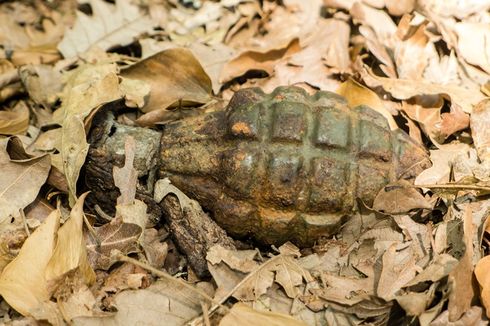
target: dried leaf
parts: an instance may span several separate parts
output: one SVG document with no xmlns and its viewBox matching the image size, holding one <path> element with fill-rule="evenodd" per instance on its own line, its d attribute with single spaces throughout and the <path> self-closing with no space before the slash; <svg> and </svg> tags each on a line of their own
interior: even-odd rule
<svg viewBox="0 0 490 326">
<path fill-rule="evenodd" d="M 126 78 L 140 80 L 145 82 L 151 86 L 151 91 L 149 101 L 141 110 L 146 113 L 153 111 L 153 117 L 158 113 L 163 115 L 167 108 L 173 105 L 183 105 L 200 104 L 208 102 L 211 98 L 212 88 L 211 80 L 190 50 L 183 48 L 173 48 L 158 53 L 137 63 L 122 71 L 122 76 Z M 149 120 L 143 116 L 137 121 L 141 124 L 146 125 L 150 124 Z M 153 120 L 151 124 L 161 121 Z"/>
<path fill-rule="evenodd" d="M 235 58 L 226 63 L 221 73 L 220 82 L 224 83 L 242 75 L 251 70 L 262 70 L 272 75 L 275 63 L 279 60 L 290 56 L 300 50 L 300 47 L 298 39 L 293 39 L 293 40 L 281 48 L 268 49 L 264 51 L 252 50 L 246 51 L 240 54 Z"/>
<path fill-rule="evenodd" d="M 121 195 L 117 199 L 117 205 L 128 205 L 133 203 L 135 199 L 136 192 L 137 178 L 137 172 L 133 165 L 135 154 L 135 148 L 136 144 L 134 138 L 128 135 L 125 142 L 125 149 L 124 153 L 125 157 L 125 162 L 123 168 L 120 168 L 116 166 L 113 167 L 113 173 L 114 185 L 119 188 Z"/>
<path fill-rule="evenodd" d="M 196 292 L 190 290 L 177 282 L 172 282 L 166 279 L 162 279 L 145 289 L 120 292 L 115 299 L 115 305 L 118 310 L 112 317 L 90 317 L 76 318 L 72 321 L 74 325 L 92 326 L 101 325 L 135 325 L 139 324 L 152 325 L 161 325 L 163 320 L 165 325 L 174 326 L 178 326 L 182 325 L 196 317 L 201 313 L 201 301 L 207 302 Z"/>
<path fill-rule="evenodd" d="M 69 58 L 77 55 L 96 47 L 105 50 L 117 45 L 126 45 L 134 41 L 134 38 L 146 32 L 151 32 L 153 28 L 153 24 L 149 17 L 144 15 L 140 14 L 138 7 L 127 1 L 117 0 L 114 6 L 102 0 L 91 0 L 90 3 L 93 14 L 89 16 L 79 11 L 77 13 L 77 19 L 73 28 L 66 31 L 62 41 L 58 44 L 58 48 L 65 58 Z"/>
<path fill-rule="evenodd" d="M 392 130 L 398 129 L 398 127 L 392 116 L 386 108 L 381 100 L 378 95 L 369 89 L 350 78 L 349 80 L 341 84 L 337 92 L 338 94 L 344 96 L 348 100 L 349 106 L 353 108 L 359 105 L 367 105 L 381 114 L 385 117 L 389 125 Z"/>
<path fill-rule="evenodd" d="M 482 23 L 465 21 L 455 24 L 454 29 L 458 37 L 458 48 L 463 58 L 469 63 L 478 66 L 488 73 L 490 73 L 490 62 L 487 54 L 490 53 L 490 46 L 488 41 L 490 37 L 490 29 L 487 23 Z"/>
<path fill-rule="evenodd" d="M 470 307 L 475 295 L 472 285 L 471 287 L 473 276 L 473 238 L 474 234 L 473 217 L 473 207 L 469 204 L 464 207 L 463 217 L 465 252 L 459 262 L 449 274 L 448 279 L 450 292 L 449 297 L 448 309 L 450 321 L 455 321 L 462 317 L 463 314 L 470 309 Z"/>
<path fill-rule="evenodd" d="M 407 182 L 399 182 L 401 183 L 386 185 L 377 195 L 373 203 L 373 209 L 390 214 L 399 214 L 406 213 L 414 209 L 430 209 L 433 207 L 424 196 Z"/>
<path fill-rule="evenodd" d="M 441 95 L 451 101 L 453 105 L 458 105 L 465 113 L 471 113 L 474 105 L 478 104 L 484 97 L 480 90 L 471 89 L 467 89 L 463 87 L 454 85 L 442 85 L 421 81 L 415 81 L 400 79 L 394 79 L 379 77 L 366 70 L 362 75 L 364 80 L 368 86 L 372 88 L 381 86 L 384 90 L 388 92 L 394 97 L 401 100 L 405 100 L 418 95 Z"/>
<path fill-rule="evenodd" d="M 76 184 L 79 176 L 80 170 L 85 161 L 89 146 L 86 140 L 84 120 L 92 111 L 100 107 L 104 104 L 114 101 L 122 97 L 115 65 L 104 63 L 92 65 L 86 64 L 79 67 L 70 73 L 68 82 L 65 86 L 62 98 L 62 106 L 55 112 L 54 121 L 62 124 L 61 141 L 61 156 L 63 164 L 63 171 L 68 182 L 70 201 L 71 205 L 74 204 L 76 196 Z"/>
<path fill-rule="evenodd" d="M 17 215 L 20 209 L 24 208 L 32 202 L 36 197 L 41 187 L 46 181 L 51 166 L 49 156 L 32 157 L 26 153 L 19 138 L 14 137 L 0 141 L 0 223 L 12 215 Z"/>
<path fill-rule="evenodd" d="M 95 274 L 88 261 L 85 241 L 83 235 L 83 226 L 84 220 L 83 205 L 88 192 L 80 196 L 70 213 L 70 217 L 58 231 L 58 235 L 55 248 L 51 258 L 46 267 L 45 274 L 46 280 L 53 289 L 62 284 L 65 276 L 74 270 L 78 269 L 86 284 L 90 285 L 95 282 Z"/>
<path fill-rule="evenodd" d="M 114 219 L 113 221 L 95 229 L 97 237 L 97 239 L 93 239 L 92 236 L 88 236 L 88 242 L 91 243 L 87 245 L 88 255 L 90 265 L 97 269 L 107 270 L 115 262 L 112 258 L 111 251 L 118 250 L 124 254 L 129 254 L 138 250 L 137 242 L 142 232 L 141 227 L 135 224 L 129 223 L 124 223 L 119 219 Z"/>
<path fill-rule="evenodd" d="M 247 325 L 266 326 L 297 326 L 306 325 L 306 323 L 293 318 L 285 314 L 278 313 L 276 312 L 260 311 L 255 310 L 243 303 L 237 303 L 232 308 L 222 319 L 219 324 L 221 326 L 243 326 Z"/>
<path fill-rule="evenodd" d="M 0 293 L 5 300 L 15 309 L 24 316 L 33 316 L 36 312 L 45 309 L 49 310 L 48 302 L 50 297 L 45 277 L 45 269 L 52 256 L 55 246 L 55 242 L 56 232 L 59 226 L 60 210 L 55 210 L 49 215 L 45 221 L 25 242 L 18 256 L 9 264 L 5 268 L 0 276 Z"/>
<path fill-rule="evenodd" d="M 46 107 L 53 105 L 58 98 L 59 94 L 58 94 L 62 89 L 61 73 L 50 65 L 28 65 L 20 68 L 19 73 L 24 86 L 29 94 L 30 98 L 35 102 Z"/>
<path fill-rule="evenodd" d="M 5 135 L 20 135 L 25 133 L 29 125 L 29 119 L 30 115 L 29 113 L 29 109 L 23 101 L 19 101 L 13 109 L 0 111 L 0 134 Z"/>
<path fill-rule="evenodd" d="M 475 107 L 471 116 L 471 128 L 472 138 L 478 153 L 479 159 L 483 162 L 490 162 L 490 128 L 487 127 L 490 125 L 490 100 L 487 99 L 482 101 Z"/>
</svg>

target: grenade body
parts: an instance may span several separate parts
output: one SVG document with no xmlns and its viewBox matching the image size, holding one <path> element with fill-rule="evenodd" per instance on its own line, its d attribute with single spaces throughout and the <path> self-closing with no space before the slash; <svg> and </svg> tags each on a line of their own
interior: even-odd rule
<svg viewBox="0 0 490 326">
<path fill-rule="evenodd" d="M 264 244 L 281 244 L 289 240 L 300 246 L 311 246 L 319 237 L 333 235 L 356 209 L 358 199 L 371 204 L 379 190 L 388 183 L 402 178 L 411 179 L 430 164 L 426 151 L 402 131 L 391 131 L 384 117 L 366 106 L 350 108 L 344 98 L 333 93 L 319 92 L 311 96 L 301 89 L 294 87 L 279 87 L 269 95 L 256 88 L 241 90 L 236 93 L 225 110 L 171 123 L 165 127 L 161 141 L 159 164 L 159 177 L 167 177 L 186 194 L 200 202 L 203 207 L 211 212 L 217 223 L 233 236 L 253 238 Z"/>
</svg>

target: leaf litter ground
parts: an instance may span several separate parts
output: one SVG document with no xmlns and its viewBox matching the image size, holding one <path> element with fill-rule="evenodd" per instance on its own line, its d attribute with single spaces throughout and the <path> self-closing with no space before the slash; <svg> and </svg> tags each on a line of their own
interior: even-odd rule
<svg viewBox="0 0 490 326">
<path fill-rule="evenodd" d="M 366 324 L 485 325 L 490 309 L 489 248 L 489 168 L 488 145 L 490 50 L 485 40 L 490 36 L 489 1 L 385 0 L 262 1 L 246 0 L 166 1 L 92 0 L 84 2 L 9 1 L 0 3 L 0 173 L 0 293 L 3 299 L 0 312 L 2 323 L 47 321 L 56 325 L 142 324 L 195 325 L 361 325 Z M 121 196 L 114 199 L 114 215 L 86 203 L 81 184 L 89 145 L 87 136 L 97 112 L 118 105 L 117 122 L 160 129 L 167 122 L 224 106 L 236 90 L 254 85 L 269 91 L 280 85 L 297 85 L 312 93 L 318 89 L 332 91 L 345 96 L 351 106 L 366 104 L 382 114 L 393 129 L 401 128 L 430 151 L 432 167 L 421 173 L 413 184 L 397 183 L 382 189 L 371 207 L 360 206 L 334 238 L 320 240 L 314 247 L 301 250 L 288 243 L 278 248 L 255 249 L 250 243 L 238 243 L 239 249 L 217 245 L 207 249 L 206 260 L 209 277 L 199 278 L 175 245 L 165 225 L 152 220 L 145 203 L 135 198 L 137 182 L 134 140 L 126 139 L 124 164 L 112 173 Z M 183 209 L 202 213 L 200 206 L 165 180 L 159 180 L 159 194 L 176 194 Z"/>
</svg>

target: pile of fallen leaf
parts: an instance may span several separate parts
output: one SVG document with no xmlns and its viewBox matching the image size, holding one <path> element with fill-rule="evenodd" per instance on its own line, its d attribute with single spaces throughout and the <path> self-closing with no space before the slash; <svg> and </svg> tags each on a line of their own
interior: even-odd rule
<svg viewBox="0 0 490 326">
<path fill-rule="evenodd" d="M 0 322 L 15 325 L 46 321 L 55 325 L 187 325 L 360 325 L 364 324 L 485 325 L 490 312 L 490 269 L 488 217 L 490 213 L 490 105 L 486 98 L 490 93 L 490 1 L 388 0 L 218 0 L 115 0 L 60 1 L 25 0 L 0 2 L 0 296 Z M 120 192 L 114 217 L 84 203 L 86 195 L 79 192 L 88 147 L 87 136 L 94 117 L 101 108 L 116 108 L 118 122 L 160 129 L 166 122 L 202 112 L 202 108 L 225 103 L 239 88 L 257 86 L 268 92 L 280 85 L 297 85 L 309 91 L 330 90 L 345 96 L 351 106 L 366 104 L 386 116 L 392 129 L 401 128 L 430 151 L 432 167 L 416 177 L 415 186 L 395 184 L 381 190 L 372 207 L 361 207 L 333 238 L 301 251 L 290 243 L 268 250 L 230 250 L 216 245 L 206 253 L 210 278 L 199 279 L 175 246 L 164 223 L 150 223 L 146 205 L 135 198 L 134 142 L 127 141 L 124 167 L 114 169 L 114 181 Z"/>
</svg>

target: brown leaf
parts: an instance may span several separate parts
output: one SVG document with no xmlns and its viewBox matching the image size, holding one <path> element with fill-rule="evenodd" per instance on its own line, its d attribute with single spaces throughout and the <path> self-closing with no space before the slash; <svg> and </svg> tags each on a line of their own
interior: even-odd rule
<svg viewBox="0 0 490 326">
<path fill-rule="evenodd" d="M 397 214 L 406 213 L 414 209 L 432 209 L 432 206 L 424 196 L 407 182 L 401 182 L 388 185 L 378 192 L 373 204 L 373 209 L 390 214 Z"/>
<path fill-rule="evenodd" d="M 478 282 L 480 286 L 480 292 L 482 303 L 486 310 L 487 317 L 490 317 L 490 273 L 488 272 L 490 269 L 490 256 L 486 256 L 479 260 L 475 267 L 475 275 Z"/>
<path fill-rule="evenodd" d="M 302 326 L 307 324 L 294 318 L 293 318 L 288 315 L 274 312 L 264 311 L 259 311 L 255 310 L 243 303 L 236 303 L 228 313 L 228 314 L 223 317 L 219 324 L 221 326 L 244 326 L 248 325 L 265 326 Z"/>
<path fill-rule="evenodd" d="M 4 110 L 0 111 L 0 134 L 7 135 L 20 135 L 25 133 L 29 125 L 29 109 L 23 101 L 19 101 L 12 110 Z"/>
<path fill-rule="evenodd" d="M 162 51 L 131 66 L 122 71 L 121 75 L 126 78 L 140 80 L 148 83 L 151 87 L 151 91 L 149 101 L 141 110 L 146 113 L 157 110 L 164 110 L 173 105 L 181 105 L 200 104 L 208 102 L 211 98 L 212 89 L 211 80 L 190 50 L 183 48 L 174 48 Z"/>
<path fill-rule="evenodd" d="M 363 79 L 370 88 L 378 87 L 380 86 L 394 97 L 401 100 L 405 100 L 418 95 L 441 95 L 445 98 L 451 101 L 452 105 L 458 105 L 465 113 L 471 113 L 474 105 L 478 104 L 484 97 L 482 93 L 476 89 L 468 89 L 460 86 L 452 85 L 442 85 L 421 81 L 414 81 L 410 80 L 379 77 L 368 71 L 366 67 L 361 72 Z"/>
<path fill-rule="evenodd" d="M 91 266 L 97 269 L 107 270 L 115 262 L 111 257 L 111 250 L 118 250 L 125 254 L 136 252 L 138 249 L 138 245 L 137 241 L 141 234 L 142 230 L 140 226 L 130 223 L 124 223 L 119 219 L 114 219 L 113 221 L 95 229 L 96 231 L 97 239 L 93 239 L 93 236 L 88 236 L 89 242 L 87 246 L 88 256 Z"/>
<path fill-rule="evenodd" d="M 353 108 L 360 105 L 366 105 L 370 107 L 378 112 L 384 116 L 390 126 L 391 130 L 398 129 L 397 125 L 392 116 L 376 93 L 352 79 L 349 80 L 341 84 L 337 92 L 340 95 L 346 97 L 350 107 Z"/>
<path fill-rule="evenodd" d="M 135 146 L 136 146 L 134 138 L 128 135 L 125 142 L 125 149 L 124 153 L 125 157 L 125 161 L 124 166 L 120 168 L 116 166 L 113 167 L 113 177 L 115 186 L 118 187 L 121 194 L 117 199 L 117 205 L 128 205 L 133 203 L 135 199 L 136 192 L 137 178 L 137 172 L 133 165 L 135 154 Z"/>
<path fill-rule="evenodd" d="M 89 317 L 77 318 L 73 320 L 74 325 L 92 326 L 113 324 L 114 325 L 160 325 L 163 323 L 170 326 L 178 326 L 183 325 L 190 321 L 201 313 L 201 301 L 207 302 L 202 296 L 177 282 L 173 282 L 163 278 L 145 289 L 138 290 L 124 291 L 118 294 L 115 299 L 115 307 L 119 310 L 110 317 Z"/>
<path fill-rule="evenodd" d="M 46 267 L 45 274 L 46 280 L 50 285 L 51 291 L 64 283 L 64 279 L 68 273 L 78 270 L 83 278 L 86 285 L 90 286 L 95 280 L 95 273 L 89 264 L 87 256 L 87 250 L 83 234 L 84 215 L 83 210 L 83 205 L 88 192 L 80 196 L 70 213 L 70 217 L 58 231 L 58 235 L 55 248 L 51 258 Z"/>
<path fill-rule="evenodd" d="M 45 269 L 52 256 L 55 246 L 55 242 L 56 232 L 59 226 L 60 210 L 54 210 L 45 221 L 25 242 L 18 256 L 8 265 L 5 268 L 0 276 L 0 293 L 9 304 L 20 313 L 25 316 L 32 316 L 38 311 L 44 310 L 51 311 L 48 304 L 50 297 L 45 279 Z"/>
<path fill-rule="evenodd" d="M 46 181 L 51 166 L 49 156 L 33 157 L 25 152 L 22 143 L 19 138 L 14 137 L 0 141 L 0 221 L 4 220 L 10 216 L 18 214 L 20 209 L 24 208 L 32 202 L 36 197 L 41 187 Z"/>
<path fill-rule="evenodd" d="M 283 58 L 287 58 L 300 50 L 299 40 L 295 38 L 282 48 L 268 50 L 263 52 L 255 50 L 246 51 L 240 54 L 235 58 L 226 63 L 221 73 L 220 82 L 224 83 L 242 75 L 251 70 L 262 70 L 270 74 L 272 74 L 276 62 Z"/>
<path fill-rule="evenodd" d="M 478 153 L 479 159 L 483 162 L 490 162 L 490 127 L 489 129 L 490 121 L 490 99 L 485 99 L 478 104 L 475 108 L 471 116 L 471 130 L 472 138 Z"/>
<path fill-rule="evenodd" d="M 457 34 L 458 38 L 458 48 L 463 58 L 469 63 L 478 66 L 488 73 L 490 73 L 490 61 L 488 57 L 490 50 L 488 47 L 487 41 L 490 37 L 490 29 L 487 23 L 464 21 L 458 23 L 454 26 L 454 30 Z"/>
<path fill-rule="evenodd" d="M 151 32 L 153 28 L 153 24 L 149 16 L 141 15 L 138 7 L 129 2 L 118 0 L 115 5 L 99 0 L 90 0 L 90 6 L 93 13 L 90 17 L 81 11 L 77 12 L 77 19 L 73 28 L 66 31 L 62 41 L 58 44 L 58 48 L 65 58 L 70 58 L 96 47 L 105 50 L 117 45 L 126 45 L 134 41 L 134 38 L 146 32 Z"/>
<path fill-rule="evenodd" d="M 474 234 L 473 217 L 473 209 L 470 203 L 464 206 L 463 216 L 465 252 L 459 262 L 449 274 L 448 279 L 450 292 L 449 293 L 448 312 L 449 310 L 449 320 L 452 321 L 458 320 L 464 313 L 470 309 L 472 301 L 475 296 L 474 290 L 472 285 L 473 273 L 473 238 Z"/>
</svg>

